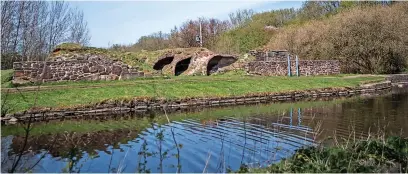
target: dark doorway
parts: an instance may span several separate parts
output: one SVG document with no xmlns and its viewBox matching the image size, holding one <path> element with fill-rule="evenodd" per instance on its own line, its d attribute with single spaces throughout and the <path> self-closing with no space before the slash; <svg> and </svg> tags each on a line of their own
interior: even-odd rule
<svg viewBox="0 0 408 174">
<path fill-rule="evenodd" d="M 213 73 L 218 71 L 218 69 L 229 65 L 235 62 L 237 59 L 231 56 L 215 56 L 208 62 L 207 67 L 207 75 L 209 75 Z"/>
<path fill-rule="evenodd" d="M 162 70 L 164 66 L 169 64 L 173 61 L 174 57 L 166 57 L 164 58 L 163 58 L 159 60 L 154 64 L 153 69 L 158 70 Z"/>
<path fill-rule="evenodd" d="M 188 69 L 189 66 L 191 61 L 191 57 L 186 59 L 185 59 L 178 62 L 177 63 L 175 69 L 175 76 L 177 76 L 181 74 Z"/>
</svg>

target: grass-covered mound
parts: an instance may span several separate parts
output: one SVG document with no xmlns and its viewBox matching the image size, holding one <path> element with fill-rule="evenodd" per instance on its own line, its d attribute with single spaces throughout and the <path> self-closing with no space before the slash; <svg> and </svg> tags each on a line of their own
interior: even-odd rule
<svg viewBox="0 0 408 174">
<path fill-rule="evenodd" d="M 241 172 L 251 172 L 292 173 L 356 173 L 381 173 L 386 172 L 397 173 L 408 173 L 408 138 L 396 137 L 390 137 L 387 139 L 373 139 L 357 141 L 353 143 L 331 147 L 313 147 L 297 150 L 295 154 L 291 157 L 283 160 L 266 168 L 258 169 L 249 169 L 241 166 Z"/>
</svg>

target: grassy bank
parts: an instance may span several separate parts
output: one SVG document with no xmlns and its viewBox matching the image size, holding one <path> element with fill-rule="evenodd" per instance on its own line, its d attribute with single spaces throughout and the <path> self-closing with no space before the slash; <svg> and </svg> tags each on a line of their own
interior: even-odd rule
<svg viewBox="0 0 408 174">
<path fill-rule="evenodd" d="M 265 168 L 249 169 L 242 166 L 239 172 L 268 173 L 349 173 L 408 173 L 408 138 L 394 137 L 390 137 L 387 139 L 378 139 L 358 140 L 354 142 L 345 142 L 344 144 L 330 147 L 311 147 L 297 150 L 295 154 L 291 157 Z"/>
<path fill-rule="evenodd" d="M 305 102 L 287 103 L 265 104 L 246 106 L 245 105 L 219 108 L 207 108 L 202 111 L 175 113 L 168 114 L 170 121 L 179 121 L 187 119 L 192 119 L 200 121 L 209 120 L 215 120 L 220 118 L 231 117 L 238 119 L 255 115 L 272 114 L 281 111 L 287 111 L 291 108 L 308 108 L 328 106 L 344 102 L 359 99 L 357 98 L 349 98 L 345 99 L 341 99 L 326 101 L 313 101 Z M 31 132 L 31 135 L 51 134 L 67 132 L 86 133 L 107 130 L 116 130 L 121 129 L 140 130 L 152 125 L 150 123 L 167 124 L 167 119 L 163 113 L 152 113 L 151 117 L 144 117 L 140 118 L 111 120 L 107 121 L 89 120 L 69 120 L 61 122 L 39 123 L 34 124 Z M 1 126 L 1 136 L 16 135 L 24 135 L 24 130 L 22 125 L 18 125 Z"/>
<path fill-rule="evenodd" d="M 6 99 L 6 105 L 10 110 L 10 112 L 14 112 L 26 110 L 32 107 L 36 104 L 35 107 L 70 107 L 78 105 L 83 105 L 95 103 L 109 99 L 129 99 L 135 97 L 145 97 L 171 99 L 179 99 L 193 97 L 216 97 L 240 95 L 244 95 L 253 93 L 274 92 L 282 92 L 333 87 L 354 87 L 364 82 L 382 80 L 384 77 L 365 77 L 347 78 L 323 76 L 309 77 L 252 77 L 232 76 L 227 78 L 220 76 L 219 78 L 215 77 L 214 78 L 208 77 L 202 78 L 198 77 L 191 79 L 157 80 L 140 82 L 135 81 L 129 85 L 116 85 L 104 86 L 96 88 L 82 89 L 77 88 L 57 90 L 33 92 L 11 93 L 7 94 L 2 92 L 2 102 Z M 124 82 L 117 81 L 119 84 Z"/>
</svg>

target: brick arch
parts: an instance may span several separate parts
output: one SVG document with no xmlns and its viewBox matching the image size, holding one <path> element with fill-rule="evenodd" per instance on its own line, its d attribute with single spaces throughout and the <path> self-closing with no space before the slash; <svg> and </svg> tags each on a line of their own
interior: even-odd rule
<svg viewBox="0 0 408 174">
<path fill-rule="evenodd" d="M 175 76 L 177 76 L 181 74 L 189 68 L 191 61 L 191 57 L 184 59 L 176 63 L 175 68 L 175 72 L 174 70 Z"/>
<path fill-rule="evenodd" d="M 208 61 L 206 69 L 207 69 L 206 74 L 206 75 L 210 75 L 215 72 L 219 70 L 218 69 L 232 64 L 233 63 L 237 61 L 237 59 L 235 57 L 231 56 L 224 56 L 219 55 L 215 56 Z"/>
<path fill-rule="evenodd" d="M 170 57 L 166 57 L 159 60 L 154 64 L 153 69 L 158 70 L 162 70 L 165 65 L 171 64 L 174 59 L 174 56 L 168 56 Z"/>
</svg>

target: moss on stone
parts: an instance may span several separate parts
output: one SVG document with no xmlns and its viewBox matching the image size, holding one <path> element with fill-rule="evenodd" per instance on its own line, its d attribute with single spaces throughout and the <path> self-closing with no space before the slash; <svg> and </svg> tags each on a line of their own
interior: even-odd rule
<svg viewBox="0 0 408 174">
<path fill-rule="evenodd" d="M 62 50 L 77 50 L 82 48 L 82 45 L 75 43 L 63 43 L 61 44 L 56 46 L 56 47 L 53 52 L 56 52 Z"/>
</svg>

